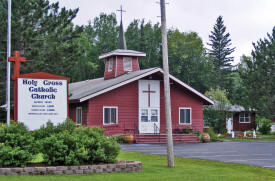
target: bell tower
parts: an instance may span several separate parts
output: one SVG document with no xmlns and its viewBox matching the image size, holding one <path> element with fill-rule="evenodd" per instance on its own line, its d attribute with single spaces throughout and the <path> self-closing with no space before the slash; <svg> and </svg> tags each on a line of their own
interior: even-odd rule
<svg viewBox="0 0 275 181">
<path fill-rule="evenodd" d="M 114 78 L 129 72 L 140 71 L 138 59 L 140 57 L 145 57 L 146 55 L 145 53 L 127 49 L 126 42 L 123 29 L 122 17 L 122 13 L 127 11 L 123 10 L 121 5 L 120 9 L 121 17 L 119 33 L 118 42 L 118 49 L 115 50 L 101 55 L 99 57 L 100 60 L 104 60 L 105 64 L 104 79 L 107 79 Z"/>
</svg>

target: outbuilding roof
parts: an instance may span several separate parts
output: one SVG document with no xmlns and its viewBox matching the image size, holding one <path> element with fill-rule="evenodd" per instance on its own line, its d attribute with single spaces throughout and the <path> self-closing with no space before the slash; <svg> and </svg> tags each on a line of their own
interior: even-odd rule
<svg viewBox="0 0 275 181">
<path fill-rule="evenodd" d="M 130 72 L 126 74 L 124 74 L 115 78 L 104 80 L 104 78 L 100 78 L 96 79 L 88 80 L 72 83 L 69 84 L 69 100 L 72 102 L 82 102 L 89 99 L 122 86 L 140 79 L 155 73 L 159 72 L 163 74 L 163 70 L 160 68 L 148 68 L 150 69 L 139 70 L 141 71 Z M 194 94 L 200 97 L 206 105 L 211 105 L 215 103 L 210 99 L 183 82 L 171 75 L 170 74 L 170 79 L 176 82 L 180 85 Z"/>
<path fill-rule="evenodd" d="M 212 105 L 206 106 L 206 108 L 211 108 L 218 111 L 236 112 L 243 112 L 247 111 L 251 112 L 255 112 L 257 110 L 251 109 L 249 108 L 248 110 L 243 107 L 244 106 L 238 105 L 234 105 L 227 103 L 222 102 L 214 100 L 214 104 Z"/>
</svg>

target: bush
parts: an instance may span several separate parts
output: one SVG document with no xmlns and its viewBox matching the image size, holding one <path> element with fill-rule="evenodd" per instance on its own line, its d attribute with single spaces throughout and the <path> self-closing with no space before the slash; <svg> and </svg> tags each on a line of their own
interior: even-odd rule
<svg viewBox="0 0 275 181">
<path fill-rule="evenodd" d="M 75 133 L 77 134 L 80 139 L 81 137 L 81 143 L 87 148 L 88 152 L 88 162 L 91 163 L 95 163 L 104 162 L 111 163 L 115 162 L 115 160 L 119 153 L 120 148 L 118 144 L 114 139 L 110 138 L 104 136 L 104 131 L 101 129 L 97 127 L 89 128 L 91 127 L 81 127 L 77 129 Z"/>
<path fill-rule="evenodd" d="M 212 141 L 213 142 L 217 141 L 217 136 L 212 128 L 207 128 L 209 129 L 204 130 L 204 132 L 209 134 L 211 142 Z"/>
<path fill-rule="evenodd" d="M 50 136 L 41 140 L 41 144 L 43 156 L 44 161 L 49 165 L 77 165 L 86 162 L 88 159 L 88 152 L 80 142 L 79 138 L 67 133 L 58 133 Z"/>
<path fill-rule="evenodd" d="M 271 132 L 271 128 L 272 124 L 271 125 L 271 120 L 263 118 L 258 120 L 257 119 L 257 124 L 259 132 L 263 134 L 264 135 L 269 134 Z"/>
<path fill-rule="evenodd" d="M 32 160 L 33 156 L 38 153 L 38 150 L 35 143 L 34 138 L 32 135 L 22 123 L 14 123 L 9 126 L 2 124 L 0 128 L 0 139 L 1 143 L 0 156 L 0 166 L 19 166 L 24 167 L 28 161 Z"/>
<path fill-rule="evenodd" d="M 192 128 L 188 126 L 187 126 L 183 128 L 182 133 L 184 134 L 188 134 L 192 132 Z"/>
<path fill-rule="evenodd" d="M 74 122 L 70 119 L 69 118 L 64 121 L 66 122 L 61 123 L 56 126 L 51 122 L 49 121 L 39 129 L 34 131 L 34 136 L 36 140 L 42 139 L 51 136 L 53 134 L 55 134 L 60 133 L 65 131 L 69 133 L 71 133 L 75 130 L 76 126 Z"/>
<path fill-rule="evenodd" d="M 33 154 L 19 147 L 13 147 L 2 144 L 0 147 L 0 166 L 3 167 L 13 166 L 14 167 L 25 167 L 28 161 L 32 160 L 34 156 Z"/>
<path fill-rule="evenodd" d="M 45 162 L 50 165 L 77 165 L 85 163 L 94 163 L 105 162 L 109 163 L 114 162 L 119 152 L 120 148 L 116 141 L 112 138 L 108 138 L 104 136 L 104 130 L 97 127 L 92 128 L 88 127 L 78 127 L 80 128 L 75 128 L 68 131 L 66 129 L 61 132 L 56 133 L 50 136 L 45 138 L 40 141 L 41 149 L 43 156 Z M 64 129 L 69 127 L 63 125 Z"/>
<path fill-rule="evenodd" d="M 123 135 L 116 135 L 112 136 L 109 138 L 113 139 L 118 143 L 125 143 L 125 136 Z"/>
</svg>

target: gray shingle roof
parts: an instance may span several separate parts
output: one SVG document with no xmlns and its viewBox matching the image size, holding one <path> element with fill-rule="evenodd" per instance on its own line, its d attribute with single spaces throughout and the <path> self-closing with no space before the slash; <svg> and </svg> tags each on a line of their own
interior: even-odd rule
<svg viewBox="0 0 275 181">
<path fill-rule="evenodd" d="M 227 103 L 225 103 L 218 101 L 215 100 L 214 103 L 214 105 L 209 105 L 204 107 L 209 108 L 219 111 L 235 112 L 243 112 L 247 111 L 251 112 L 255 112 L 255 110 L 254 109 L 250 109 L 246 110 L 243 106 L 238 105 L 234 105 Z"/>
<path fill-rule="evenodd" d="M 69 100 L 78 100 L 82 98 L 98 92 L 118 84 L 131 79 L 149 72 L 160 68 L 149 68 L 151 69 L 146 69 L 138 71 L 132 72 L 127 73 L 115 78 L 104 80 L 104 77 L 96 79 L 88 80 L 72 83 L 69 84 Z"/>
</svg>

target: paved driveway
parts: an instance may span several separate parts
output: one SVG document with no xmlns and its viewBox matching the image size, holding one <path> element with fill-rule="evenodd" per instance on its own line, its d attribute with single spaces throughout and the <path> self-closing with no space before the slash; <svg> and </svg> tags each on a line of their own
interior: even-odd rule
<svg viewBox="0 0 275 181">
<path fill-rule="evenodd" d="M 174 144 L 174 150 L 175 156 L 189 158 L 203 159 L 220 161 L 227 162 L 241 163 L 275 169 L 275 142 L 258 142 L 225 142 L 203 143 L 192 143 L 178 144 Z M 153 154 L 166 155 L 166 144 L 122 144 L 121 146 L 122 150 L 136 152 L 148 153 Z"/>
</svg>

